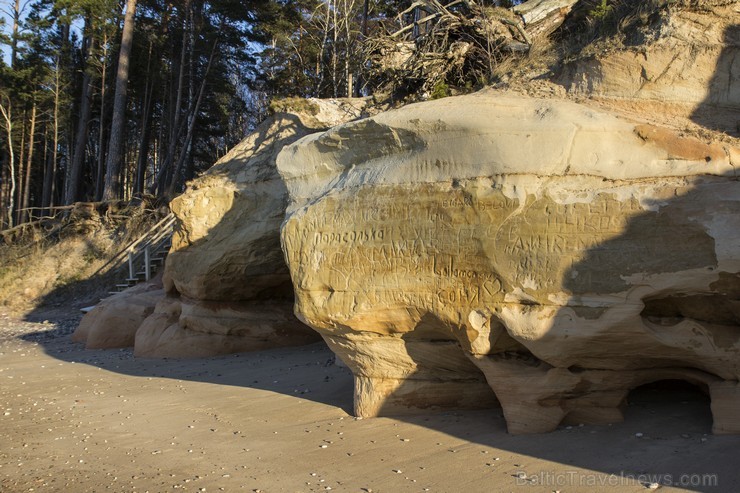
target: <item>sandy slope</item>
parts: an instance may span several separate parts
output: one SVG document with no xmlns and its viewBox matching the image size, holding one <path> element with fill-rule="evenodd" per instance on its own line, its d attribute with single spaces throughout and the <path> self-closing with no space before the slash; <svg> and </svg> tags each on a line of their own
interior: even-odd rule
<svg viewBox="0 0 740 493">
<path fill-rule="evenodd" d="M 649 491 L 632 478 L 678 482 L 683 474 L 716 474 L 712 477 L 688 476 L 685 480 L 719 484 L 678 488 L 661 487 L 659 491 L 740 491 L 740 437 L 711 436 L 708 401 L 688 392 L 646 391 L 635 394 L 623 425 L 562 428 L 550 435 L 507 436 L 499 411 L 450 413 L 395 419 L 384 418 L 357 420 L 350 416 L 352 385 L 348 371 L 332 364 L 333 356 L 323 345 L 190 361 L 134 359 L 130 350 L 86 351 L 68 340 L 75 319 L 58 325 L 4 322 L 0 330 L 0 491 L 127 491 L 261 491 L 265 492 L 334 491 L 532 492 Z"/>
</svg>

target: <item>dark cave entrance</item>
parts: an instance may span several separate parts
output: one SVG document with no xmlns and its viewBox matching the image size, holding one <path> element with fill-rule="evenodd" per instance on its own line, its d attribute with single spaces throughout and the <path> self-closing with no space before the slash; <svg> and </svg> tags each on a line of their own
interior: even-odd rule
<svg viewBox="0 0 740 493">
<path fill-rule="evenodd" d="M 695 384 L 682 380 L 667 379 L 644 384 L 631 390 L 625 400 L 625 422 L 644 420 L 650 424 L 654 424 L 654 428 L 669 432 L 685 434 L 697 433 L 711 434 L 713 420 L 711 409 L 711 401 L 707 387 L 700 384 Z"/>
</svg>

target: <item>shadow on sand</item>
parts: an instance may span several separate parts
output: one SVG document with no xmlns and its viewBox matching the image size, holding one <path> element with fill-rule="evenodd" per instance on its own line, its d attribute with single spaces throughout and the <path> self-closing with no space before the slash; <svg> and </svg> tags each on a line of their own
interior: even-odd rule
<svg viewBox="0 0 740 493">
<path fill-rule="evenodd" d="M 607 426 L 564 426 L 549 434 L 516 436 L 509 435 L 500 409 L 435 413 L 396 417 L 403 422 L 449 436 L 463 448 L 465 443 L 476 444 L 546 461 L 552 463 L 548 470 L 534 471 L 528 468 L 529 475 L 540 474 L 541 482 L 547 482 L 547 474 L 560 474 L 552 481 L 566 481 L 551 485 L 553 491 L 574 486 L 593 486 L 593 477 L 577 475 L 576 469 L 638 482 L 669 484 L 684 475 L 702 483 L 684 485 L 685 490 L 735 492 L 740 484 L 740 476 L 734 464 L 740 441 L 738 437 L 710 435 L 712 421 L 708 399 L 700 391 L 675 382 L 635 389 L 630 395 L 624 423 Z M 132 349 L 110 350 L 87 350 L 69 340 L 69 330 L 57 329 L 28 335 L 23 339 L 41 344 L 49 355 L 59 360 L 142 378 L 154 377 L 262 390 L 324 404 L 329 415 L 338 407 L 351 416 L 353 383 L 349 370 L 333 364 L 333 353 L 322 343 L 306 346 L 191 360 L 159 360 L 134 358 Z M 463 473 L 468 466 L 461 455 L 449 454 L 448 463 Z M 257 381 L 253 376 L 258 369 L 261 376 Z"/>
</svg>

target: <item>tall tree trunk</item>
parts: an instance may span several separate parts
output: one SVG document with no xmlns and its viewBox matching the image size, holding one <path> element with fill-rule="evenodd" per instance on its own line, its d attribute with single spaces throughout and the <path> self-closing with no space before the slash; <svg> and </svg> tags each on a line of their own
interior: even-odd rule
<svg viewBox="0 0 740 493">
<path fill-rule="evenodd" d="M 141 135 L 136 170 L 136 177 L 134 187 L 134 194 L 140 195 L 143 193 L 146 170 L 148 159 L 148 152 L 151 133 L 150 116 L 152 111 L 153 101 L 154 78 L 151 76 L 151 81 L 147 79 L 143 108 L 141 127 Z M 147 78 L 150 79 L 150 67 L 152 48 L 150 43 L 148 66 L 147 64 Z"/>
<path fill-rule="evenodd" d="M 156 193 L 160 196 L 164 195 L 167 188 L 167 184 L 171 176 L 171 169 L 174 159 L 179 139 L 182 132 L 182 126 L 180 123 L 180 118 L 182 99 L 184 88 L 185 71 L 186 43 L 187 19 L 183 25 L 182 43 L 179 72 L 177 86 L 177 95 L 172 120 L 173 120 L 168 148 L 156 177 L 150 188 L 150 193 Z"/>
<path fill-rule="evenodd" d="M 333 17 L 333 32 L 332 55 L 332 75 L 333 95 L 334 99 L 338 97 L 338 40 L 339 28 L 337 18 L 337 7 L 336 0 L 334 0 Z"/>
<path fill-rule="evenodd" d="M 350 71 L 350 61 L 352 45 L 352 16 L 355 4 L 354 0 L 343 0 L 343 10 L 342 21 L 344 25 L 344 32 L 345 38 L 344 42 L 345 46 L 344 61 L 344 72 L 346 91 L 346 97 L 353 97 L 353 76 Z"/>
<path fill-rule="evenodd" d="M 369 0 L 364 0 L 363 7 L 361 29 L 361 40 L 362 46 L 366 42 L 367 36 L 367 32 L 369 9 Z M 363 65 L 360 65 L 360 70 L 355 79 L 353 94 L 354 97 L 360 97 L 361 95 L 364 82 L 363 78 L 364 76 L 363 70 Z"/>
<path fill-rule="evenodd" d="M 121 150 L 124 125 L 124 118 L 126 102 L 126 94 L 128 81 L 130 57 L 133 35 L 137 0 L 127 0 L 127 4 L 122 37 L 116 81 L 110 137 L 106 162 L 106 172 L 103 196 L 103 200 L 114 200 L 119 196 L 121 161 Z"/>
<path fill-rule="evenodd" d="M 14 205 L 13 203 L 16 189 L 15 168 L 14 159 L 15 161 L 12 139 L 12 121 L 10 104 L 7 108 L 0 103 L 0 115 L 4 118 L 8 142 L 10 179 L 10 188 L 8 200 L 8 226 L 13 227 L 13 221 Z"/>
<path fill-rule="evenodd" d="M 101 66 L 101 104 L 99 122 L 99 134 L 96 181 L 95 188 L 95 200 L 98 201 L 102 199 L 104 183 L 105 167 L 105 158 L 106 154 L 105 147 L 105 113 L 106 81 L 108 42 L 106 34 L 103 38 L 102 68 Z"/>
<path fill-rule="evenodd" d="M 207 80 L 219 41 L 215 41 L 212 48 L 196 102 L 189 122 L 187 135 L 180 154 L 177 165 L 172 176 L 172 179 L 167 188 L 167 192 L 169 196 L 173 196 L 177 186 L 182 168 L 189 153 L 192 141 L 193 133 L 195 128 L 197 117 L 205 91 Z"/>
<path fill-rule="evenodd" d="M 57 59 L 57 68 L 55 90 L 55 130 L 54 139 L 53 174 L 51 187 L 50 212 L 53 212 L 53 207 L 61 202 L 63 191 L 63 179 L 62 182 L 62 190 L 57 189 L 60 180 L 58 178 L 60 160 L 59 151 L 66 139 L 60 138 L 60 118 L 59 113 L 61 102 L 61 91 L 63 90 L 61 76 L 62 73 L 61 68 L 65 59 L 71 59 L 72 42 L 70 40 L 70 24 L 64 23 L 60 26 L 61 34 L 61 42 L 60 53 Z M 62 158 L 65 164 L 65 169 L 69 165 L 68 154 L 70 147 L 67 141 L 65 148 L 66 153 L 62 153 Z"/>
<path fill-rule="evenodd" d="M 50 201 L 49 200 L 52 182 L 55 178 L 54 153 L 53 149 L 49 150 L 47 149 L 46 153 L 45 166 L 43 178 L 43 184 L 41 200 L 41 205 L 43 212 L 43 214 L 48 215 L 49 213 L 48 209 L 50 205 Z M 47 137 L 45 146 L 48 148 L 50 139 Z M 53 137 L 52 140 L 52 146 L 53 144 Z"/>
<path fill-rule="evenodd" d="M 19 31 L 19 27 L 21 16 L 21 0 L 16 0 L 12 11 L 13 23 L 11 35 L 11 46 L 10 67 L 13 68 L 16 66 L 18 49 Z"/>
<path fill-rule="evenodd" d="M 24 110 L 21 128 L 21 136 L 19 150 L 17 180 L 18 181 L 17 188 L 18 193 L 14 200 L 16 205 L 16 224 L 20 224 L 21 220 L 22 198 L 23 182 L 24 174 L 25 152 L 26 128 L 25 122 L 27 114 L 27 110 Z"/>
<path fill-rule="evenodd" d="M 55 76 L 54 114 L 54 124 L 52 159 L 52 171 L 47 206 L 51 208 L 56 204 L 55 200 L 58 166 L 59 132 L 59 118 L 60 96 L 60 81 L 59 58 L 57 58 L 57 72 Z"/>
<path fill-rule="evenodd" d="M 87 60 L 83 72 L 82 91 L 80 105 L 80 111 L 75 138 L 74 148 L 70 165 L 67 173 L 64 199 L 63 201 L 64 205 L 69 205 L 77 200 L 79 189 L 79 185 L 85 154 L 86 146 L 88 139 L 88 134 L 87 130 L 91 114 L 92 100 L 92 80 L 89 61 L 95 49 L 94 44 L 95 40 L 91 37 L 89 43 L 89 47 L 87 51 Z M 86 30 L 90 29 L 89 21 L 86 21 Z"/>
<path fill-rule="evenodd" d="M 129 164 L 128 160 L 129 154 L 129 146 L 125 144 L 124 148 L 123 159 L 123 166 L 121 174 L 122 178 L 118 197 L 124 200 L 128 200 L 128 195 L 127 193 L 129 185 Z"/>
<path fill-rule="evenodd" d="M 30 187 L 32 167 L 34 147 L 35 145 L 35 130 L 37 110 L 36 102 L 33 100 L 31 113 L 30 128 L 26 169 L 25 170 L 25 175 L 23 192 L 21 204 L 21 212 L 19 220 L 19 223 L 25 223 L 30 215 L 28 210 L 30 203 Z"/>
<path fill-rule="evenodd" d="M 155 188 L 157 187 L 156 180 L 159 175 L 159 170 L 161 170 L 163 158 L 165 142 L 165 133 L 164 124 L 160 124 L 158 129 L 157 136 L 154 148 L 153 165 L 153 181 L 148 190 L 151 194 Z"/>
<path fill-rule="evenodd" d="M 42 195 L 42 207 L 45 209 L 52 207 L 54 184 L 56 180 L 57 160 L 58 155 L 59 115 L 60 85 L 60 57 L 58 54 L 55 61 L 54 84 L 53 126 L 51 162 L 47 164 L 47 170 L 44 176 L 44 181 Z M 45 211 L 47 215 L 51 211 Z"/>
<path fill-rule="evenodd" d="M 6 151 L 2 153 L 0 163 L 0 230 L 4 229 L 6 226 L 7 209 L 6 200 L 9 193 L 9 168 L 6 164 L 7 156 L 7 150 L 3 150 Z"/>
<path fill-rule="evenodd" d="M 322 97 L 321 91 L 323 90 L 326 69 L 323 65 L 324 55 L 327 48 L 330 26 L 331 0 L 325 0 L 326 10 L 326 14 L 322 41 L 319 56 L 317 60 L 317 71 L 319 74 L 319 78 L 316 89 L 316 96 Z M 319 66 L 319 61 L 323 62 Z"/>
</svg>

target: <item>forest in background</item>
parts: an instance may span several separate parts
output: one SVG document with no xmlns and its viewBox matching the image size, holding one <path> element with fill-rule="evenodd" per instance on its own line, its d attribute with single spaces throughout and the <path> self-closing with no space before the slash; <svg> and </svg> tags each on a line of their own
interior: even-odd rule
<svg viewBox="0 0 740 493">
<path fill-rule="evenodd" d="M 168 199 L 181 191 L 186 181 L 206 169 L 244 137 L 268 113 L 270 100 L 277 97 L 339 97 L 365 95 L 373 92 L 364 44 L 386 21 L 393 22 L 398 14 L 417 15 L 410 0 L 0 0 L 4 15 L 0 22 L 0 44 L 6 60 L 0 59 L 0 230 L 52 214 L 79 201 L 126 200 L 147 195 Z M 518 1 L 486 2 L 491 7 L 509 7 Z"/>
</svg>

